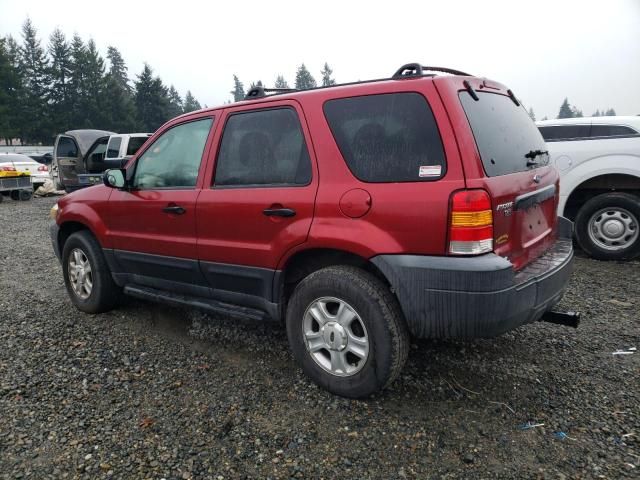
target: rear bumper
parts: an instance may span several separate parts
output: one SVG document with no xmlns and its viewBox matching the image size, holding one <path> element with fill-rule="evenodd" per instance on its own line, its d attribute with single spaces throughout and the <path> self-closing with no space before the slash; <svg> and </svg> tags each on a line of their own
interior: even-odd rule
<svg viewBox="0 0 640 480">
<path fill-rule="evenodd" d="M 561 298 L 571 275 L 573 260 L 573 248 L 571 239 L 572 222 L 559 216 L 558 240 L 546 253 L 516 273 L 507 259 L 491 254 L 468 258 L 403 255 L 383 255 L 372 258 L 372 262 L 386 275 L 398 297 L 410 330 L 414 336 L 422 338 L 485 337 L 496 336 L 522 325 L 539 320 L 545 312 L 553 307 Z"/>
</svg>

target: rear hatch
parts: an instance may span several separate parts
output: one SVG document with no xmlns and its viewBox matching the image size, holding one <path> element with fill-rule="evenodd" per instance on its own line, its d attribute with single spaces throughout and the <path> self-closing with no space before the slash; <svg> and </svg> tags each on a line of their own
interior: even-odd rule
<svg viewBox="0 0 640 480">
<path fill-rule="evenodd" d="M 483 188 L 490 194 L 492 203 L 494 242 L 494 253 L 509 259 L 517 270 L 539 256 L 552 245 L 555 240 L 557 218 L 556 214 L 558 194 L 558 174 L 549 163 L 549 156 L 542 136 L 525 109 L 512 93 L 499 84 L 489 84 L 485 80 L 476 91 L 467 81 L 468 88 L 457 93 L 468 120 L 479 155 L 482 169 L 476 177 L 465 168 L 468 188 Z"/>
</svg>

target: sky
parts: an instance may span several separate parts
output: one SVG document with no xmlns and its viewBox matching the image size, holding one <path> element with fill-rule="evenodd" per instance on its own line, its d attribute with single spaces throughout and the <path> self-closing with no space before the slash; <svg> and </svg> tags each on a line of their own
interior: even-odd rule
<svg viewBox="0 0 640 480">
<path fill-rule="evenodd" d="M 215 106 L 229 100 L 235 73 L 247 87 L 253 81 L 261 80 L 269 87 L 280 73 L 293 85 L 296 68 L 304 62 L 318 81 L 325 61 L 331 66 L 338 83 L 391 76 L 400 65 L 412 62 L 453 68 L 507 84 L 527 107 L 532 107 L 538 119 L 555 117 L 564 98 L 587 114 L 612 107 L 620 115 L 640 115 L 640 0 L 494 0 L 487 2 L 464 0 L 449 2 L 389 0 L 259 1 L 207 1 L 185 0 L 174 2 L 113 0 L 109 2 L 32 0 L 0 0 L 0 36 L 11 35 L 20 39 L 21 24 L 30 17 L 45 45 L 52 30 L 58 26 L 69 38 L 76 32 L 85 40 L 93 38 L 103 55 L 110 44 L 120 49 L 133 79 L 147 62 L 166 85 L 173 84 L 183 95 L 188 88 L 203 105 Z"/>
</svg>

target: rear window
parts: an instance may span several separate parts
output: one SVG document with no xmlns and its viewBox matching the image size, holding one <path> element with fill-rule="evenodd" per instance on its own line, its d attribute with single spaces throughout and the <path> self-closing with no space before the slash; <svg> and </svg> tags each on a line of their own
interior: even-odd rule
<svg viewBox="0 0 640 480">
<path fill-rule="evenodd" d="M 635 130 L 627 126 L 621 125 L 592 125 L 591 130 L 590 137 L 604 137 L 627 136 L 631 136 L 639 134 Z"/>
<path fill-rule="evenodd" d="M 128 144 L 127 149 L 126 155 L 131 156 L 135 154 L 146 141 L 149 137 L 131 137 Z"/>
<path fill-rule="evenodd" d="M 337 144 L 351 172 L 361 181 L 374 183 L 387 182 L 410 182 L 436 180 L 444 175 L 446 166 L 444 150 L 434 116 L 425 98 L 418 93 L 396 93 L 346 98 L 327 101 L 324 106 L 324 113 Z"/>
<path fill-rule="evenodd" d="M 490 177 L 510 174 L 528 170 L 526 155 L 533 151 L 546 151 L 544 140 L 538 129 L 529 116 L 523 106 L 516 106 L 509 96 L 487 92 L 476 92 L 480 100 L 476 101 L 465 91 L 461 91 L 459 96 L 472 130 L 479 151 L 486 175 Z M 534 157 L 538 166 L 548 163 L 548 155 Z"/>
</svg>

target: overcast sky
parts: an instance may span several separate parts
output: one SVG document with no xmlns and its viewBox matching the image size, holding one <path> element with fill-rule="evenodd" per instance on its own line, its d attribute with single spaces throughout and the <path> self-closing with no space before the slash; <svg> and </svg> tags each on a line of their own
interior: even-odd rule
<svg viewBox="0 0 640 480">
<path fill-rule="evenodd" d="M 539 117 L 555 117 L 565 96 L 588 116 L 597 109 L 615 108 L 618 114 L 640 114 L 640 0 L 599 0 L 474 1 L 438 2 L 389 0 L 349 1 L 194 1 L 151 2 L 114 0 L 109 2 L 32 0 L 0 0 L 0 36 L 10 34 L 19 39 L 21 26 L 29 15 L 43 40 L 58 26 L 70 37 L 76 32 L 86 40 L 93 38 L 104 55 L 109 44 L 119 48 L 134 79 L 146 61 L 168 86 L 173 83 L 182 95 L 189 88 L 202 104 L 217 105 L 229 99 L 234 72 L 246 86 L 259 79 L 269 86 L 280 73 L 292 84 L 297 66 L 304 62 L 318 81 L 323 63 L 328 61 L 338 82 L 390 76 L 402 64 L 411 62 L 455 68 L 507 84 Z"/>
</svg>

